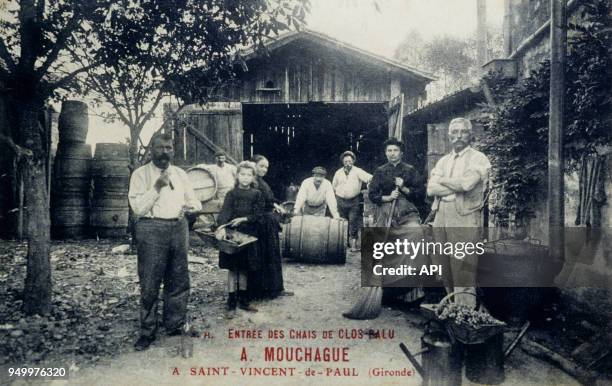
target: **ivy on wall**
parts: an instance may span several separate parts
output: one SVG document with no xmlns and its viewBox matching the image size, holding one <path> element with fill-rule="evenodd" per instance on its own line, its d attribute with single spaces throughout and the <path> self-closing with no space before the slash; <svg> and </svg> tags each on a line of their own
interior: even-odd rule
<svg viewBox="0 0 612 386">
<path fill-rule="evenodd" d="M 549 103 L 550 62 L 545 61 L 534 67 L 529 76 L 516 82 L 505 79 L 499 74 L 490 74 L 485 79 L 495 98 L 495 105 L 486 106 L 487 118 L 482 122 L 487 132 L 482 142 L 484 152 L 489 156 L 493 165 L 493 183 L 504 183 L 503 192 L 494 203 L 491 211 L 501 225 L 506 225 L 510 216 L 514 215 L 518 224 L 523 223 L 532 216 L 538 193 L 546 189 Z M 612 25 L 609 14 L 610 6 L 607 0 L 590 0 L 582 3 L 580 24 L 568 24 L 568 54 L 566 64 L 566 82 L 564 150 L 568 169 L 575 169 L 582 157 L 595 154 L 598 147 L 612 143 L 611 111 L 612 99 L 610 92 L 612 85 L 611 59 L 612 55 Z"/>
</svg>

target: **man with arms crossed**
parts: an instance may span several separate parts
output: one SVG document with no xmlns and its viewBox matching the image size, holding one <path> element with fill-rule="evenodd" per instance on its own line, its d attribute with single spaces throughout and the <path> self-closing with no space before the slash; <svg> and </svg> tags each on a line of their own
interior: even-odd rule
<svg viewBox="0 0 612 386">
<path fill-rule="evenodd" d="M 478 242 L 481 236 L 482 218 L 481 210 L 483 206 L 484 192 L 491 164 L 486 156 L 470 146 L 473 136 L 472 125 L 469 119 L 463 118 L 455 118 L 450 122 L 448 134 L 453 150 L 436 163 L 427 186 L 427 194 L 435 199 L 431 209 L 436 212 L 433 224 L 435 237 L 437 242 L 450 242 L 455 243 Z M 464 291 L 475 294 L 476 274 L 478 259 L 478 255 L 472 254 L 460 259 L 453 256 L 442 256 L 438 255 L 431 257 L 452 270 L 450 276 L 445 275 L 447 291 Z M 468 294 L 460 294 L 455 297 L 455 301 L 470 305 L 476 305 L 476 297 Z"/>
</svg>

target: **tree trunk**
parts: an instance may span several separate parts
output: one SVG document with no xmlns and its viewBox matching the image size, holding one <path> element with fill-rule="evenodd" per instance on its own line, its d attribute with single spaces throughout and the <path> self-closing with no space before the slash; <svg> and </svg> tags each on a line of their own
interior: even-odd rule
<svg viewBox="0 0 612 386">
<path fill-rule="evenodd" d="M 24 183 L 25 187 L 28 249 L 27 260 L 27 271 L 23 295 L 24 299 L 24 313 L 29 314 L 39 314 L 44 315 L 50 313 L 51 308 L 52 285 L 50 259 L 50 221 L 46 169 L 45 165 L 46 151 L 43 140 L 44 131 L 39 124 L 37 112 L 45 107 L 41 104 L 38 108 L 22 108 L 19 114 L 21 145 L 32 150 L 34 156 L 25 163 Z"/>
<path fill-rule="evenodd" d="M 141 165 L 138 158 L 138 150 L 140 131 L 138 128 L 134 128 L 130 127 L 130 135 L 129 154 L 130 166 L 129 164 L 130 173 L 130 177 L 135 170 Z M 136 231 L 135 233 L 136 225 L 136 219 L 132 210 L 131 206 L 129 207 L 128 226 L 128 233 L 132 236 L 130 245 L 131 247 L 131 252 L 135 253 L 136 249 Z"/>
<path fill-rule="evenodd" d="M 132 173 L 138 166 L 139 168 L 138 151 L 139 141 L 140 131 L 142 131 L 137 128 L 130 128 L 130 142 L 129 147 L 130 169 Z"/>
</svg>

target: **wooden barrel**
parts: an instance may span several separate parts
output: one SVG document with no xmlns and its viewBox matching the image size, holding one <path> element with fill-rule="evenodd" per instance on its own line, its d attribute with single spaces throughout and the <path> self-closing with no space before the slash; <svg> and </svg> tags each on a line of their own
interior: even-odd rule
<svg viewBox="0 0 612 386">
<path fill-rule="evenodd" d="M 59 178 L 55 178 L 52 185 L 53 189 L 53 192 L 67 192 L 76 193 L 83 192 L 81 193 L 89 192 L 91 187 L 91 179 L 87 177 L 61 177 Z"/>
<path fill-rule="evenodd" d="M 127 144 L 113 143 L 97 143 L 92 165 L 93 185 L 94 187 L 90 223 L 93 235 L 103 238 L 126 237 L 129 218 L 128 191 L 129 185 L 129 149 Z"/>
<path fill-rule="evenodd" d="M 120 176 L 110 176 L 102 177 L 96 176 L 93 178 L 94 190 L 94 197 L 99 197 L 111 195 L 125 195 L 127 198 L 127 194 L 129 186 L 129 176 L 118 177 Z"/>
<path fill-rule="evenodd" d="M 87 234 L 89 219 L 89 197 L 91 186 L 90 166 L 91 162 L 91 146 L 87 144 L 68 141 L 60 144 L 56 156 L 54 166 L 54 178 L 52 182 L 51 213 L 52 236 L 57 239 L 74 238 L 84 238 Z"/>
<path fill-rule="evenodd" d="M 305 215 L 293 217 L 290 223 L 284 225 L 281 236 L 282 242 L 282 252 L 284 257 L 304 262 L 326 264 L 344 264 L 346 261 L 346 246 L 347 224 L 345 220 L 334 219 L 327 217 Z"/>
<path fill-rule="evenodd" d="M 86 237 L 87 233 L 88 215 L 89 206 L 55 206 L 51 213 L 51 221 L 52 225 L 51 229 L 53 237 L 57 239 L 75 238 L 78 239 Z"/>
<path fill-rule="evenodd" d="M 74 100 L 63 101 L 58 121 L 59 139 L 60 143 L 68 144 L 69 143 L 84 143 L 86 139 L 88 130 L 88 108 L 86 103 Z"/>
<path fill-rule="evenodd" d="M 62 195 L 65 193 L 76 193 L 80 192 L 87 193 L 90 191 L 91 185 L 90 169 L 91 161 L 91 146 L 87 144 L 77 143 L 64 143 L 58 149 L 54 164 L 54 178 L 52 186 L 52 194 L 57 195 Z"/>
<path fill-rule="evenodd" d="M 55 169 L 55 175 L 59 177 L 89 177 L 92 154 L 91 153 L 91 144 L 72 143 L 70 144 L 64 144 L 60 145 L 57 151 L 54 165 Z"/>
<path fill-rule="evenodd" d="M 90 224 L 94 235 L 104 238 L 119 237 L 126 236 L 129 217 L 128 201 L 127 194 L 116 196 L 108 196 L 101 198 L 93 198 L 90 219 Z"/>
<path fill-rule="evenodd" d="M 52 209 L 56 208 L 73 207 L 89 207 L 89 196 L 78 192 L 74 193 L 68 192 L 63 194 L 57 194 L 52 196 L 51 205 Z"/>
<path fill-rule="evenodd" d="M 215 197 L 217 190 L 217 182 L 214 173 L 208 169 L 210 165 L 203 165 L 198 165 L 188 169 L 187 174 L 195 192 L 197 199 L 203 202 L 213 199 Z"/>
<path fill-rule="evenodd" d="M 129 148 L 127 144 L 113 143 L 97 143 L 94 158 L 92 162 L 92 175 L 95 177 L 124 177 L 129 178 L 130 174 L 129 167 Z"/>
</svg>

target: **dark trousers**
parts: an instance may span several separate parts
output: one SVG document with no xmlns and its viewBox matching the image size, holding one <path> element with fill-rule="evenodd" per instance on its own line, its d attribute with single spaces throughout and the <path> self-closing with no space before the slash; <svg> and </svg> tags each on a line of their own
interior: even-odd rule
<svg viewBox="0 0 612 386">
<path fill-rule="evenodd" d="M 188 227 L 187 220 L 183 219 L 174 221 L 170 221 L 150 219 L 139 219 L 136 225 L 138 264 L 138 270 L 141 292 L 140 317 L 141 327 L 141 335 L 152 336 L 156 333 L 158 323 L 157 318 L 158 299 L 160 284 L 164 282 L 164 298 L 163 321 L 166 329 L 171 330 L 181 327 L 185 322 L 190 287 L 187 256 L 188 250 Z"/>
<path fill-rule="evenodd" d="M 338 210 L 341 217 L 348 220 L 348 227 L 349 239 L 356 239 L 363 220 L 362 219 L 361 208 L 359 204 L 359 200 L 360 196 L 359 195 L 351 199 L 346 199 L 336 196 L 337 200 Z"/>
</svg>

